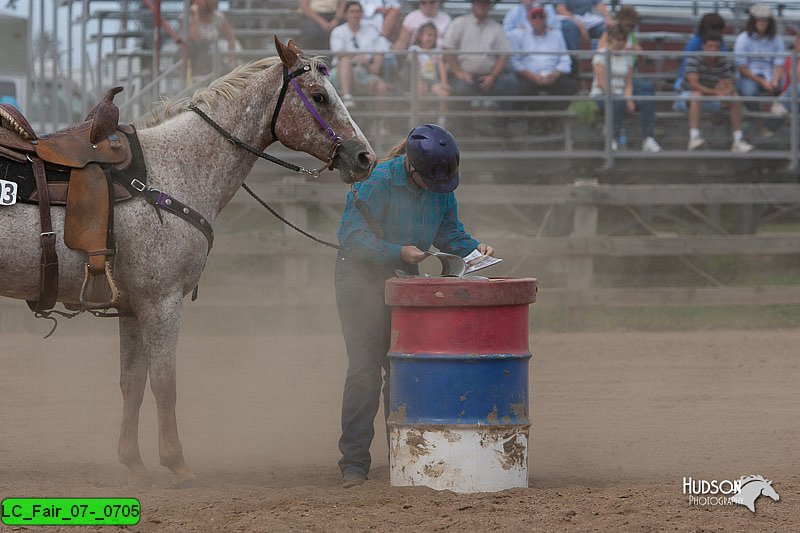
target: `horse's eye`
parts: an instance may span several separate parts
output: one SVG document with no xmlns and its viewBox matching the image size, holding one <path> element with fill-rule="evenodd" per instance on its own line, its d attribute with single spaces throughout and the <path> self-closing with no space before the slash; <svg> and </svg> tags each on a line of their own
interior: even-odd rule
<svg viewBox="0 0 800 533">
<path fill-rule="evenodd" d="M 320 93 L 316 93 L 312 95 L 312 98 L 316 104 L 322 104 L 326 102 L 326 97 L 324 94 Z"/>
</svg>

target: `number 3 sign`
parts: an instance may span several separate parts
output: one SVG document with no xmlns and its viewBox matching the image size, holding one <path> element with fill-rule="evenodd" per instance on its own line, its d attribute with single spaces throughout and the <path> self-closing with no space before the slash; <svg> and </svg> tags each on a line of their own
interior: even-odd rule
<svg viewBox="0 0 800 533">
<path fill-rule="evenodd" d="M 0 180 L 0 205 L 12 205 L 16 203 L 17 197 L 17 183 L 4 180 Z"/>
</svg>

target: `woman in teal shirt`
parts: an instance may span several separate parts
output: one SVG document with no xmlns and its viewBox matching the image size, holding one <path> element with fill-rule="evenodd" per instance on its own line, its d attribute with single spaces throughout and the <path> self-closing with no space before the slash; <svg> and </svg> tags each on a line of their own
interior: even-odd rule
<svg viewBox="0 0 800 533">
<path fill-rule="evenodd" d="M 368 179 L 355 185 L 348 195 L 338 234 L 341 249 L 338 255 L 335 277 L 337 305 L 348 355 L 348 366 L 342 404 L 342 434 L 338 445 L 343 457 L 339 461 L 344 488 L 362 484 L 367 478 L 371 462 L 369 450 L 374 434 L 374 419 L 377 413 L 382 385 L 384 397 L 384 415 L 388 417 L 389 375 L 390 309 L 384 304 L 384 283 L 398 269 L 418 274 L 418 265 L 426 256 L 425 252 L 432 244 L 442 251 L 463 257 L 476 249 L 487 255 L 493 255 L 493 248 L 474 240 L 464 229 L 457 215 L 457 203 L 453 192 L 459 183 L 459 149 L 451 134 L 440 126 L 426 124 L 413 129 L 405 140 L 390 151 L 387 159 L 377 165 Z"/>
</svg>

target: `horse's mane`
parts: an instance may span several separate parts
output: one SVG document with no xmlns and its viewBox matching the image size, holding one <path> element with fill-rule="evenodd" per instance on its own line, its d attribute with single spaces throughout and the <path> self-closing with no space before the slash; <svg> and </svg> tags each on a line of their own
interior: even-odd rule
<svg viewBox="0 0 800 533">
<path fill-rule="evenodd" d="M 152 110 L 151 118 L 147 121 L 146 127 L 151 127 L 159 124 L 186 111 L 189 104 L 194 104 L 203 111 L 207 112 L 221 101 L 226 100 L 233 100 L 248 84 L 252 77 L 281 62 L 280 57 L 274 56 L 250 62 L 237 67 L 229 73 L 211 82 L 208 86 L 197 89 L 191 97 L 184 97 L 171 100 L 164 100 L 161 105 Z M 312 69 L 324 62 L 319 58 L 312 58 L 302 57 L 311 63 Z"/>
<path fill-rule="evenodd" d="M 743 486 L 748 483 L 754 481 L 760 481 L 768 483 L 770 482 L 761 475 L 750 475 L 748 476 L 743 476 L 740 480 L 741 485 Z"/>
</svg>

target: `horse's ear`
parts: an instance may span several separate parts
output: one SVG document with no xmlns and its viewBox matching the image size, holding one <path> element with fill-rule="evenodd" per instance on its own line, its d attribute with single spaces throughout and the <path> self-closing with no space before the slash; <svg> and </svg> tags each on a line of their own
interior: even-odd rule
<svg viewBox="0 0 800 533">
<path fill-rule="evenodd" d="M 289 39 L 287 46 L 290 50 L 294 52 L 297 56 L 301 57 L 303 56 L 303 52 L 302 51 L 298 46 L 293 39 Z"/>
<path fill-rule="evenodd" d="M 291 40 L 290 42 L 290 46 L 287 46 L 282 43 L 276 35 L 275 38 L 275 46 L 279 56 L 282 62 L 286 68 L 291 68 L 298 60 L 298 55 L 295 51 L 291 49 Z"/>
</svg>

